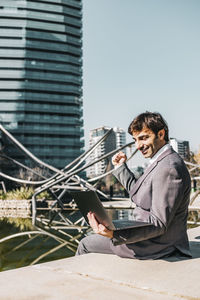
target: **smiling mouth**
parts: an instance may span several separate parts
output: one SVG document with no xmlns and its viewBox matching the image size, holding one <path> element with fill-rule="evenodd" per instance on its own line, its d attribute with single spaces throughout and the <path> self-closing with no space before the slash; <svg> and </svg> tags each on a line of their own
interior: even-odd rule
<svg viewBox="0 0 200 300">
<path fill-rule="evenodd" d="M 147 149 L 149 148 L 144 148 L 146 149 L 142 149 L 141 151 L 144 156 L 147 152 L 149 150 Z"/>
</svg>

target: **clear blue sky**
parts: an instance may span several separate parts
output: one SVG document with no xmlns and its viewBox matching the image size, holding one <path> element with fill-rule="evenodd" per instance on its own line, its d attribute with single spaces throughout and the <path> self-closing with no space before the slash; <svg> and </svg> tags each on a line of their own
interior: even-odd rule
<svg viewBox="0 0 200 300">
<path fill-rule="evenodd" d="M 89 130 L 104 125 L 113 127 L 118 126 L 126 130 L 129 124 L 136 115 L 147 110 L 152 111 L 159 111 L 167 121 L 170 129 L 170 137 L 189 141 L 191 149 L 195 152 L 200 146 L 200 0 L 83 0 L 83 90 L 84 112 L 84 123 L 86 147 L 88 149 Z"/>
</svg>

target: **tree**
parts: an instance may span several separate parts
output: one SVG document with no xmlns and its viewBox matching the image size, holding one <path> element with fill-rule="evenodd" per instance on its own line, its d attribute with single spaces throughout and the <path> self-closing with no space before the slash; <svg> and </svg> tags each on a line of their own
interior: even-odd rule
<svg viewBox="0 0 200 300">
<path fill-rule="evenodd" d="M 194 155 L 194 159 L 197 164 L 200 165 L 200 147 L 199 149 Z"/>
</svg>

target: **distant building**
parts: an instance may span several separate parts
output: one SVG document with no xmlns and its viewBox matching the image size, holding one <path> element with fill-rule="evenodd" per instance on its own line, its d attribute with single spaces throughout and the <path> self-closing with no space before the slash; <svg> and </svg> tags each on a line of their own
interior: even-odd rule
<svg viewBox="0 0 200 300">
<path fill-rule="evenodd" d="M 126 134 L 124 130 L 120 128 L 116 127 L 114 127 L 112 132 L 93 152 L 90 157 L 90 161 L 102 156 L 103 155 L 126 144 Z M 103 126 L 98 128 L 97 128 L 90 131 L 90 139 L 89 143 L 91 147 L 99 141 L 111 128 L 112 127 Z M 87 172 L 87 176 L 90 177 L 94 177 L 100 175 L 104 173 L 109 160 L 103 160 L 98 163 L 90 167 Z"/>
<path fill-rule="evenodd" d="M 174 150 L 184 159 L 189 159 L 190 154 L 189 143 L 188 141 L 177 140 L 176 138 L 170 138 L 170 143 Z"/>
<path fill-rule="evenodd" d="M 116 148 L 120 148 L 122 146 L 126 144 L 126 134 L 124 130 L 120 128 L 116 127 L 113 128 L 113 129 L 115 133 L 116 139 Z"/>
<path fill-rule="evenodd" d="M 131 157 L 132 153 L 134 152 L 136 148 L 135 149 L 135 144 L 133 144 L 129 146 L 126 148 L 126 153 L 128 158 Z M 131 159 L 127 161 L 127 165 L 129 168 L 129 169 L 133 170 L 135 167 L 135 160 L 133 159 Z"/>
<path fill-rule="evenodd" d="M 42 160 L 55 166 L 61 168 L 73 160 L 83 152 L 84 143 L 83 139 L 82 98 L 82 0 L 59 0 L 43 1 L 31 0 L 13 1 L 1 1 L 0 8 L 0 111 L 0 118 L 3 126 L 17 138 L 21 143 Z M 9 149 L 9 155 L 23 161 L 21 154 L 11 145 Z"/>
</svg>

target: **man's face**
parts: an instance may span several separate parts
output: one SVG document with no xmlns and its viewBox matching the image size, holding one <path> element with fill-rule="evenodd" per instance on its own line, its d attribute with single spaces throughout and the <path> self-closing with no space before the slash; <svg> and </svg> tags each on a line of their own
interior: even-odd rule
<svg viewBox="0 0 200 300">
<path fill-rule="evenodd" d="M 152 158 L 160 148 L 164 146 L 166 142 L 164 141 L 165 130 L 163 129 L 159 131 L 157 136 L 156 137 L 155 133 L 146 127 L 145 127 L 140 131 L 134 131 L 132 135 L 133 135 L 133 139 L 135 140 L 135 145 L 137 149 L 141 151 L 141 152 L 145 158 Z"/>
</svg>

